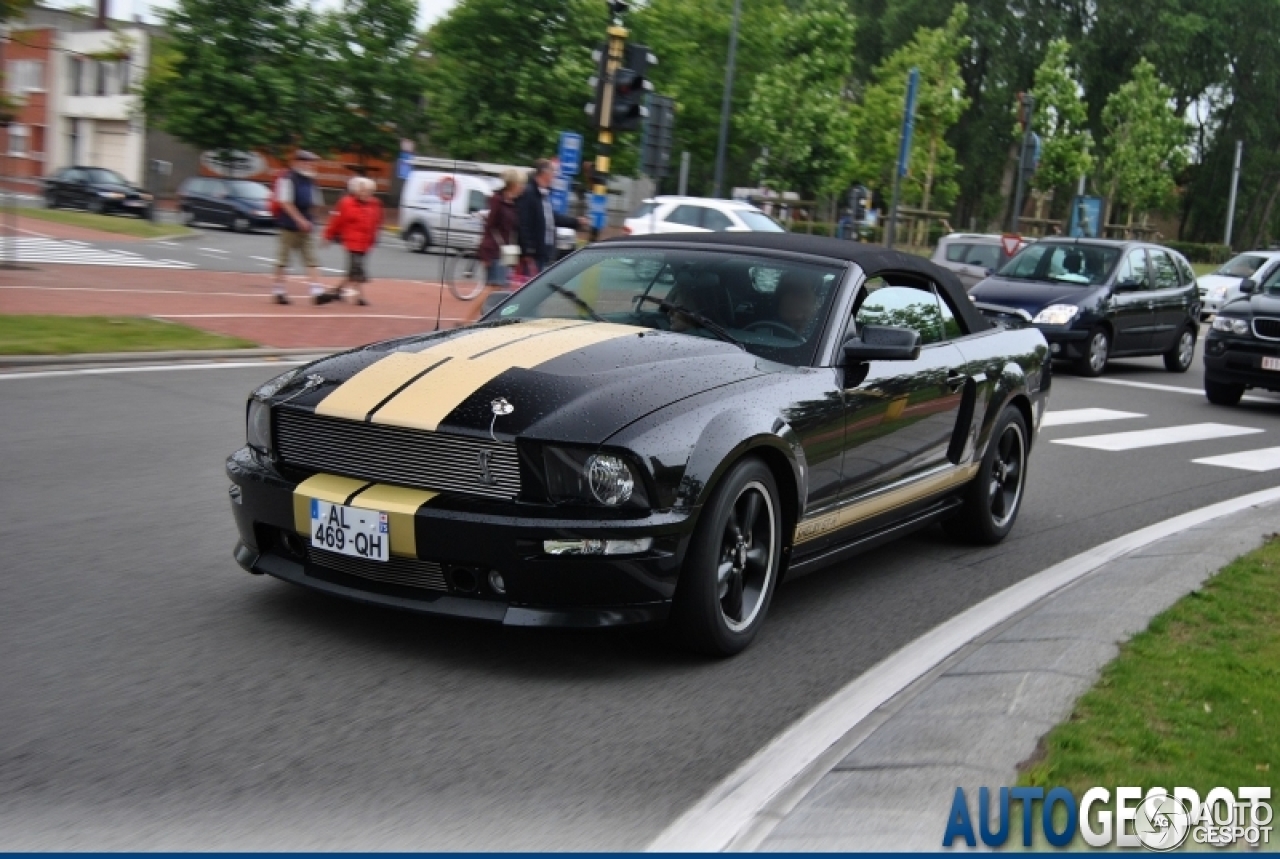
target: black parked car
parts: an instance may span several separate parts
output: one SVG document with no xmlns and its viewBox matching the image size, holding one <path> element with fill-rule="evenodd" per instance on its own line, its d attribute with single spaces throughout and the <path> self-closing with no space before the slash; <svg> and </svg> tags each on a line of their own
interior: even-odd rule
<svg viewBox="0 0 1280 859">
<path fill-rule="evenodd" d="M 969 294 L 976 302 L 1012 308 L 1026 313 L 1049 341 L 1053 357 L 1072 361 L 1079 374 L 1098 377 L 1112 357 L 1162 355 L 1167 370 L 1184 373 L 1191 365 L 1199 326 L 1200 302 L 1194 273 L 1189 263 L 1177 252 L 1149 243 L 1085 239 L 1045 239 L 1023 249 L 995 274 L 979 283 Z"/>
<path fill-rule="evenodd" d="M 193 177 L 184 181 L 179 190 L 179 208 L 188 224 L 204 223 L 221 225 L 237 232 L 247 232 L 256 228 L 274 228 L 275 222 L 270 210 L 270 191 L 264 184 L 248 180 Z"/>
<path fill-rule="evenodd" d="M 152 195 L 130 182 L 114 170 L 87 166 L 75 166 L 62 169 L 44 180 L 45 204 L 51 208 L 65 207 L 82 208 L 98 214 L 129 213 L 145 218 L 151 218 L 153 202 Z"/>
<path fill-rule="evenodd" d="M 1246 388 L 1259 388 L 1280 393 L 1280 267 L 1259 284 L 1251 279 L 1244 280 L 1239 287 L 1244 296 L 1233 300 L 1221 308 L 1214 320 L 1206 340 L 1204 358 L 1206 395 L 1210 402 L 1221 405 L 1233 405 L 1239 402 Z"/>
<path fill-rule="evenodd" d="M 527 626 L 598 626 L 660 622 L 693 648 L 720 654 L 739 652 L 757 635 L 778 581 L 939 521 L 961 539 L 994 544 L 1009 534 L 1020 508 L 1033 438 L 1047 404 L 1051 361 L 1039 330 L 994 322 L 978 312 L 953 274 L 918 257 L 833 239 L 785 234 L 706 233 L 612 240 L 581 250 L 551 267 L 473 326 L 374 344 L 294 369 L 259 388 L 247 402 L 247 444 L 227 460 L 232 509 L 240 537 L 234 555 L 243 568 L 349 599 L 405 609 Z"/>
</svg>

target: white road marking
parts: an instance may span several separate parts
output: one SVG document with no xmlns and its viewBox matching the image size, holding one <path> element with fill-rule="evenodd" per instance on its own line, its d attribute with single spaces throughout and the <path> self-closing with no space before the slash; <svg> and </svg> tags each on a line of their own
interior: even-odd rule
<svg viewBox="0 0 1280 859">
<path fill-rule="evenodd" d="M 214 253 L 219 253 L 224 254 L 229 252 L 224 249 L 202 247 L 198 250 Z"/>
<path fill-rule="evenodd" d="M 274 263 L 277 261 L 275 259 L 258 256 L 251 256 L 248 258 L 268 263 Z"/>
<path fill-rule="evenodd" d="M 330 273 L 342 273 L 342 270 L 340 269 L 321 267 L 319 270 L 323 272 Z"/>
<path fill-rule="evenodd" d="M 1181 387 L 1110 378 L 1082 378 L 1083 381 L 1106 384 L 1124 386 L 1157 391 L 1188 394 L 1204 397 L 1204 391 L 1200 388 Z M 1276 403 L 1277 399 L 1246 394 L 1242 399 L 1245 401 L 1256 402 Z"/>
<path fill-rule="evenodd" d="M 1071 410 L 1051 411 L 1045 414 L 1042 420 L 1042 428 L 1127 419 L 1145 417 L 1145 414 L 1113 410 L 1101 408 L 1083 408 Z"/>
<path fill-rule="evenodd" d="M 189 268 L 194 268 L 195 264 L 183 261 L 179 261 L 168 259 L 160 259 L 159 262 L 172 264 L 174 267 Z"/>
<path fill-rule="evenodd" d="M 8 256 L 15 255 L 22 263 L 61 264 L 116 267 L 169 268 L 193 269 L 195 264 L 171 260 L 152 260 L 138 255 L 133 252 L 94 248 L 83 243 L 45 238 L 0 238 L 0 252 Z"/>
<path fill-rule="evenodd" d="M 1280 469 L 1280 447 L 1274 447 L 1214 456 L 1192 460 L 1195 463 L 1224 467 L 1260 473 Z"/>
<path fill-rule="evenodd" d="M 43 291 L 65 291 L 111 293 L 129 293 L 165 295 L 182 295 L 194 297 L 221 296 L 246 297 L 258 299 L 265 297 L 268 293 L 264 291 L 260 292 L 216 292 L 204 291 L 124 288 L 35 286 L 27 285 L 0 285 L 0 289 Z"/>
<path fill-rule="evenodd" d="M 314 359 L 309 358 L 304 360 L 292 359 L 284 359 L 269 361 L 231 361 L 219 363 L 203 363 L 114 367 L 99 367 L 63 370 L 22 372 L 0 372 L 0 380 L 48 378 L 69 376 L 161 372 L 192 370 L 239 369 L 262 367 L 278 367 L 305 364 Z M 327 353 L 322 350 L 317 352 L 316 357 L 321 357 Z M 50 361 L 56 361 L 58 356 L 50 356 Z"/>
<path fill-rule="evenodd" d="M 154 243 L 155 244 L 172 247 L 177 247 L 180 245 L 174 242 L 159 240 L 155 240 Z"/>
<path fill-rule="evenodd" d="M 1064 439 L 1054 439 L 1052 443 L 1109 451 L 1124 451 L 1164 445 L 1231 437 L 1260 433 L 1265 430 L 1215 423 L 1194 424 Z"/>
<path fill-rule="evenodd" d="M 1254 507 L 1280 500 L 1280 487 L 1231 499 L 1168 519 L 1108 542 L 1059 563 L 1028 578 L 967 609 L 907 645 L 845 685 L 741 765 L 660 834 L 647 848 L 649 852 L 709 852 L 729 849 L 736 838 L 748 832 L 771 811 L 770 804 L 791 785 L 801 783 L 829 750 L 877 709 L 970 642 L 1044 598 L 1115 559 L 1196 526 Z"/>
</svg>

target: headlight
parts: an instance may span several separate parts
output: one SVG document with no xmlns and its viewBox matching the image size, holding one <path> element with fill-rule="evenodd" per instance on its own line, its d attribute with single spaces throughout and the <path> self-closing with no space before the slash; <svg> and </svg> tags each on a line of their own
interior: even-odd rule
<svg viewBox="0 0 1280 859">
<path fill-rule="evenodd" d="M 1209 289 L 1206 294 L 1206 299 L 1216 301 L 1220 301 L 1225 297 L 1227 290 L 1227 286 L 1217 286 Z"/>
<path fill-rule="evenodd" d="M 250 400 L 248 407 L 246 436 L 248 445 L 265 454 L 271 454 L 271 422 L 272 418 L 270 405 L 255 398 Z"/>
<path fill-rule="evenodd" d="M 255 215 L 259 217 L 269 217 L 271 213 L 267 210 L 260 210 L 255 212 Z"/>
<path fill-rule="evenodd" d="M 151 201 L 154 197 L 148 193 L 143 193 L 139 195 L 143 201 Z"/>
<path fill-rule="evenodd" d="M 99 192 L 102 197 L 109 199 L 123 199 L 125 195 L 123 193 L 115 192 Z"/>
<path fill-rule="evenodd" d="M 1052 325 L 1066 325 L 1079 314 L 1080 308 L 1074 305 L 1060 304 L 1053 304 L 1041 310 L 1033 319 L 1033 323 Z"/>
<path fill-rule="evenodd" d="M 563 502 L 594 503 L 610 507 L 631 506 L 648 507 L 642 483 L 624 458 L 614 454 L 547 446 L 544 450 L 544 464 L 546 471 L 548 493 L 552 501 Z"/>
<path fill-rule="evenodd" d="M 1212 330 L 1239 335 L 1247 335 L 1249 332 L 1249 325 L 1248 320 L 1236 317 L 1228 317 L 1220 315 L 1214 318 L 1212 325 Z"/>
</svg>

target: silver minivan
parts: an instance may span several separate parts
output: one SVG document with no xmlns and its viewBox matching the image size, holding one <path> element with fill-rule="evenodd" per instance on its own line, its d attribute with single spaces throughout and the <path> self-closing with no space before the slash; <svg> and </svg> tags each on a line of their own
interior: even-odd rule
<svg viewBox="0 0 1280 859">
<path fill-rule="evenodd" d="M 1021 239 L 1011 254 L 1005 254 L 1002 235 L 995 234 L 951 233 L 941 238 L 931 257 L 933 262 L 956 273 L 967 291 L 1001 267 L 1019 251 L 1035 239 Z"/>
</svg>

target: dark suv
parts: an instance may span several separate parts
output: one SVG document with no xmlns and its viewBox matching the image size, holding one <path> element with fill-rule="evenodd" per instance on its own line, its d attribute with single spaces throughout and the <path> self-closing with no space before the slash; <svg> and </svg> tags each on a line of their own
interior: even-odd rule
<svg viewBox="0 0 1280 859">
<path fill-rule="evenodd" d="M 1184 373 L 1191 365 L 1199 326 L 1200 301 L 1194 273 L 1189 263 L 1177 252 L 1150 243 L 1087 239 L 1045 239 L 1023 249 L 995 274 L 979 283 L 970 293 L 974 301 L 1025 312 L 1048 340 L 1053 358 L 1071 361 L 1081 375 L 1098 376 L 1103 372 L 1110 357 L 1163 355 L 1167 370 Z"/>
<path fill-rule="evenodd" d="M 1206 341 L 1204 358 L 1206 395 L 1210 402 L 1221 405 L 1233 405 L 1239 402 L 1246 388 L 1253 387 L 1280 393 L 1280 268 L 1276 268 L 1261 285 L 1248 278 L 1239 285 L 1243 296 L 1226 303 L 1215 317 Z"/>
</svg>

